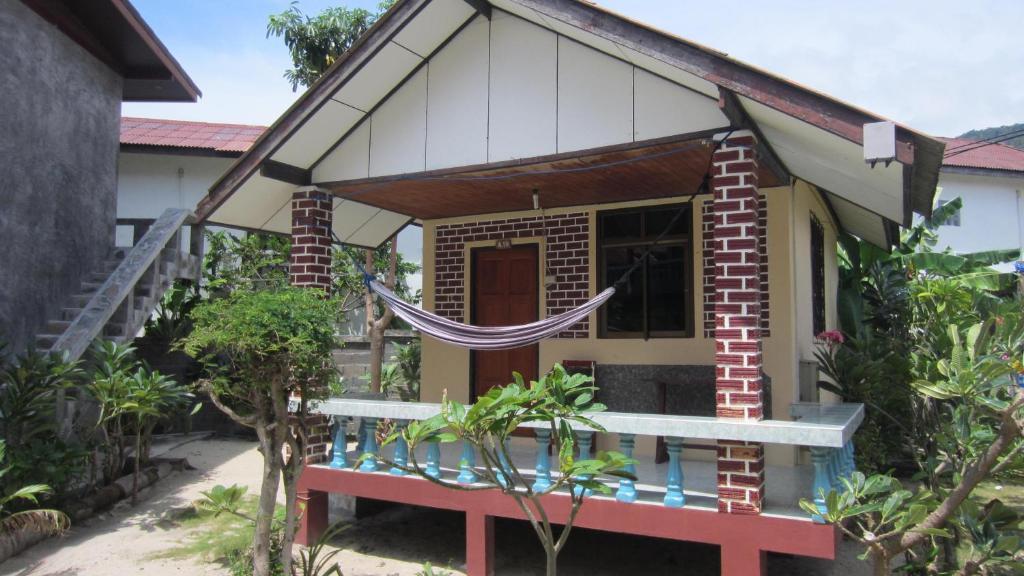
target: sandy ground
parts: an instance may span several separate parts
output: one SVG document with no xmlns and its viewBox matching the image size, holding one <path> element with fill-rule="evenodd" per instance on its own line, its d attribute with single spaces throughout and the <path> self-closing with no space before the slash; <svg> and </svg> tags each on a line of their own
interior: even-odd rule
<svg viewBox="0 0 1024 576">
<path fill-rule="evenodd" d="M 175 474 L 155 486 L 137 506 L 122 505 L 71 530 L 66 536 L 46 541 L 0 565 L 0 575 L 39 576 L 217 575 L 227 576 L 227 570 L 219 564 L 190 559 L 153 558 L 161 552 L 180 547 L 189 533 L 167 521 L 214 485 L 238 483 L 250 486 L 250 493 L 257 493 L 261 460 L 253 442 L 225 439 L 192 442 L 168 452 L 168 456 L 185 457 L 196 469 Z M 464 522 L 460 514 L 407 507 L 393 507 L 358 521 L 334 542 L 343 551 L 336 557 L 346 576 L 414 576 L 426 560 L 459 576 L 464 548 Z M 610 576 L 623 574 L 712 576 L 718 573 L 718 549 L 714 547 L 579 530 L 574 533 L 559 562 L 562 576 Z M 497 571 L 499 575 L 525 576 L 543 573 L 542 553 L 529 526 L 519 522 L 500 521 L 497 526 Z M 830 575 L 857 576 L 870 573 L 867 566 L 856 559 L 856 548 L 845 544 L 836 563 L 770 556 L 768 570 L 771 575 Z"/>
</svg>

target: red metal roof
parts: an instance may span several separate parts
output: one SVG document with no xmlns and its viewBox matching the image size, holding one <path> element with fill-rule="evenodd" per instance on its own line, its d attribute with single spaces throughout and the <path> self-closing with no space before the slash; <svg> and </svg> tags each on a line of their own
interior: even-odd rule
<svg viewBox="0 0 1024 576">
<path fill-rule="evenodd" d="M 946 143 L 946 148 L 943 166 L 954 167 L 984 169 L 1020 172 L 1024 172 L 1024 151 L 1002 144 L 990 144 L 971 148 L 972 140 L 957 138 L 939 138 Z M 957 150 L 965 150 L 959 154 Z"/>
<path fill-rule="evenodd" d="M 184 121 L 127 117 L 121 117 L 120 144 L 162 147 L 191 148 L 221 152 L 245 152 L 267 128 L 263 126 Z"/>
</svg>

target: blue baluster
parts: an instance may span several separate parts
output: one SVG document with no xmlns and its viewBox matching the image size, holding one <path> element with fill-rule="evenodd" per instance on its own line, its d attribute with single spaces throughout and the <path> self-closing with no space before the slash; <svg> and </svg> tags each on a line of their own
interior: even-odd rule
<svg viewBox="0 0 1024 576">
<path fill-rule="evenodd" d="M 833 487 L 838 487 L 840 483 L 839 478 L 840 474 L 839 449 L 829 449 L 830 482 Z"/>
<path fill-rule="evenodd" d="M 819 514 L 812 517 L 815 522 L 824 523 L 823 515 L 828 511 L 824 500 L 832 489 L 828 467 L 829 449 L 818 447 L 810 448 L 812 462 L 814 467 L 813 500 L 819 512 Z"/>
<path fill-rule="evenodd" d="M 460 472 L 456 480 L 462 484 L 474 484 L 477 480 L 477 476 L 474 469 L 476 464 L 476 456 L 474 447 L 469 441 L 464 441 L 462 454 L 460 460 Z"/>
<path fill-rule="evenodd" d="M 440 444 L 439 442 L 431 442 L 427 444 L 427 464 L 425 472 L 428 476 L 435 478 L 439 478 L 441 473 L 440 468 L 441 459 Z"/>
<path fill-rule="evenodd" d="M 616 499 L 623 502 L 634 502 L 637 498 L 637 492 L 635 488 L 635 484 L 633 480 L 624 478 L 619 480 L 619 487 L 616 493 Z M 628 458 L 632 457 L 633 451 L 635 444 L 635 436 L 632 434 L 619 434 L 619 451 Z M 625 467 L 625 471 L 635 475 L 636 469 L 634 464 L 630 464 Z"/>
<path fill-rule="evenodd" d="M 398 435 L 396 439 L 393 460 L 396 466 L 394 466 L 389 470 L 389 474 L 403 476 L 408 473 L 402 468 L 407 466 L 408 460 L 408 445 L 401 432 L 406 428 L 408 422 L 401 420 L 396 422 L 396 426 Z"/>
<path fill-rule="evenodd" d="M 540 493 L 550 488 L 552 484 L 551 479 L 549 453 L 551 431 L 546 428 L 535 429 L 537 448 L 536 464 L 535 471 L 536 479 L 532 486 L 533 491 Z"/>
<path fill-rule="evenodd" d="M 672 437 L 666 437 L 665 441 L 669 457 L 668 470 L 666 485 L 666 494 L 664 498 L 664 503 L 666 507 L 678 508 L 684 506 L 685 502 L 685 496 L 683 490 L 683 484 L 684 480 L 680 457 L 683 442 L 682 438 Z"/>
<path fill-rule="evenodd" d="M 330 465 L 331 468 L 346 468 L 348 465 L 346 455 L 347 446 L 346 433 L 346 422 L 343 416 L 335 419 L 336 427 L 332 448 L 332 459 Z"/>
<path fill-rule="evenodd" d="M 363 438 L 363 453 L 373 455 L 362 461 L 359 470 L 363 472 L 375 472 L 378 468 L 378 463 L 377 459 L 378 449 L 376 438 L 377 422 L 377 418 L 364 418 L 361 419 Z"/>
<path fill-rule="evenodd" d="M 577 436 L 579 448 L 579 460 L 584 460 L 590 458 L 593 439 L 593 431 L 578 431 Z M 574 492 L 578 497 L 582 490 L 583 496 L 591 496 L 593 491 L 590 489 L 584 489 L 578 486 L 574 488 Z M 580 479 L 588 480 L 593 476 L 585 474 L 580 476 Z"/>
<path fill-rule="evenodd" d="M 856 464 L 856 460 L 855 455 L 856 455 L 854 442 L 852 438 L 848 443 L 849 463 L 851 474 L 857 470 Z"/>
</svg>

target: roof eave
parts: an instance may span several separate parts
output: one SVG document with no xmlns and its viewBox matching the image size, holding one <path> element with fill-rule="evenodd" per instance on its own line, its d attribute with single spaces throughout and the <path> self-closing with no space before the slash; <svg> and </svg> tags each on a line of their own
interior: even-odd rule
<svg viewBox="0 0 1024 576">
<path fill-rule="evenodd" d="M 204 221 L 248 178 L 258 170 L 260 164 L 271 156 L 283 142 L 323 105 L 346 79 L 359 70 L 417 14 L 431 0 L 399 0 L 362 35 L 349 50 L 336 60 L 328 70 L 293 103 L 254 143 L 210 188 L 208 195 L 201 200 L 197 207 L 196 214 L 198 221 Z"/>
</svg>

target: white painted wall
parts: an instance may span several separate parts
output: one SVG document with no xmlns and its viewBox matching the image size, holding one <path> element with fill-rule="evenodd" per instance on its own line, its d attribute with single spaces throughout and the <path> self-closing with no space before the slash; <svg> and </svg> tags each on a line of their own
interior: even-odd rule
<svg viewBox="0 0 1024 576">
<path fill-rule="evenodd" d="M 158 218 L 167 208 L 181 208 L 194 211 L 199 200 L 206 195 L 208 188 L 234 161 L 230 158 L 222 158 L 161 154 L 121 153 L 119 157 L 118 176 L 117 218 Z M 132 246 L 132 228 L 118 225 L 116 240 L 118 246 Z"/>
<path fill-rule="evenodd" d="M 939 241 L 935 248 L 950 247 L 953 251 L 965 253 L 1001 249 L 1024 248 L 1024 175 L 1013 178 L 944 172 L 940 175 L 941 201 L 947 201 L 959 197 L 963 200 L 963 208 L 960 215 L 960 226 L 942 226 L 939 230 Z M 1004 271 L 1010 271 L 1014 268 L 1012 263 L 998 267 Z"/>
</svg>

